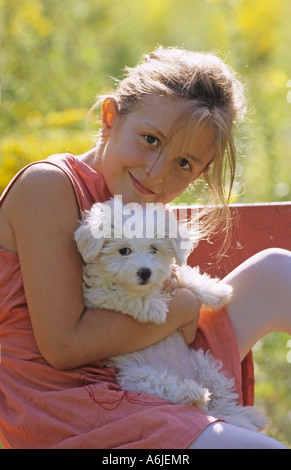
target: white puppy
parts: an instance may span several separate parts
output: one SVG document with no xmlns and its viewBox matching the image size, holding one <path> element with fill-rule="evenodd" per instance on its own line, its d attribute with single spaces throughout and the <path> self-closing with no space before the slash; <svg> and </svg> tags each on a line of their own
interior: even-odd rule
<svg viewBox="0 0 291 470">
<path fill-rule="evenodd" d="M 193 292 L 200 303 L 214 308 L 228 302 L 233 289 L 227 284 L 199 272 L 199 268 L 187 267 L 186 260 L 192 249 L 189 231 L 177 224 L 177 220 L 169 209 L 161 205 L 144 209 L 138 204 L 123 206 L 112 199 L 107 202 L 94 204 L 91 211 L 87 212 L 75 234 L 76 243 L 84 261 L 83 273 L 84 299 L 87 308 L 103 308 L 115 310 L 130 315 L 139 321 L 161 323 L 165 322 L 171 295 L 162 290 L 162 286 L 175 269 L 179 287 L 185 287 Z M 230 423 L 252 430 L 262 429 L 267 422 L 254 407 L 242 407 L 237 404 L 238 395 L 234 390 L 234 381 L 221 372 L 222 365 L 212 357 L 210 352 L 196 351 L 186 345 L 181 334 L 177 331 L 163 341 L 136 352 L 111 358 L 109 362 L 117 367 L 119 384 L 123 390 L 130 390 L 154 395 L 173 403 L 200 406 L 206 413 L 225 420 Z"/>
</svg>

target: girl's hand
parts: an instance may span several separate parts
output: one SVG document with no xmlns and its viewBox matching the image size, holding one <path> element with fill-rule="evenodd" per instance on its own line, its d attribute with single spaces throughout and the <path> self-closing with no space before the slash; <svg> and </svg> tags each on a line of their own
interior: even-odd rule
<svg viewBox="0 0 291 470">
<path fill-rule="evenodd" d="M 175 270 L 173 270 L 170 278 L 167 279 L 164 283 L 162 287 L 162 290 L 167 293 L 172 293 L 178 286 L 178 278 L 175 272 Z"/>
</svg>

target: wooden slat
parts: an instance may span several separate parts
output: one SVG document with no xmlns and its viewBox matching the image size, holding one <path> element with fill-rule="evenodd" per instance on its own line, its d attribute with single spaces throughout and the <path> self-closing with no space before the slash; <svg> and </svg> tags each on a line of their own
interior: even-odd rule
<svg viewBox="0 0 291 470">
<path fill-rule="evenodd" d="M 211 244 L 204 241 L 200 242 L 190 255 L 188 262 L 191 265 L 199 265 L 202 272 L 207 272 L 212 275 L 218 276 L 222 278 L 233 269 L 254 254 L 264 249 L 275 247 L 291 250 L 291 202 L 286 203 L 246 204 L 231 205 L 231 212 L 234 218 L 230 248 L 222 259 L 217 260 L 217 254 L 221 246 L 221 239 L 213 239 Z"/>
</svg>

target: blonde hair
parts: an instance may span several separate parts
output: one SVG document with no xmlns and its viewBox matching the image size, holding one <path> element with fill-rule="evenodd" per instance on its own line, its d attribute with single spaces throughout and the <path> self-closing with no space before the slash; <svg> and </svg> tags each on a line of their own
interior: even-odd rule
<svg viewBox="0 0 291 470">
<path fill-rule="evenodd" d="M 243 118 L 246 108 L 242 84 L 238 80 L 233 70 L 222 61 L 217 55 L 210 53 L 197 53 L 178 48 L 164 48 L 160 46 L 154 51 L 145 55 L 135 68 L 125 67 L 125 77 L 118 82 L 117 88 L 113 93 L 100 96 L 91 109 L 90 113 L 100 105 L 104 98 L 109 96 L 115 100 L 117 110 L 121 115 L 129 113 L 137 107 L 143 99 L 155 94 L 167 96 L 187 102 L 187 114 L 188 124 L 195 132 L 206 124 L 210 126 L 214 134 L 216 152 L 212 162 L 203 175 L 210 189 L 211 197 L 205 207 L 203 214 L 204 225 L 200 224 L 201 232 L 203 236 L 213 233 L 223 221 L 226 232 L 230 226 L 228 204 L 235 176 L 236 162 L 236 151 L 233 136 L 233 127 L 235 122 Z"/>
</svg>

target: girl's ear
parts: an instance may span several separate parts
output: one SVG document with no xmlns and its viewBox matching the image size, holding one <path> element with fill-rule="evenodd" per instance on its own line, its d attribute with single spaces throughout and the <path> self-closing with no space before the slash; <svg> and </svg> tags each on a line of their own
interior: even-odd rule
<svg viewBox="0 0 291 470">
<path fill-rule="evenodd" d="M 102 105 L 102 135 L 105 137 L 109 135 L 111 130 L 114 119 L 116 118 L 118 114 L 116 101 L 112 98 L 111 97 L 107 97 L 104 101 Z"/>
</svg>

